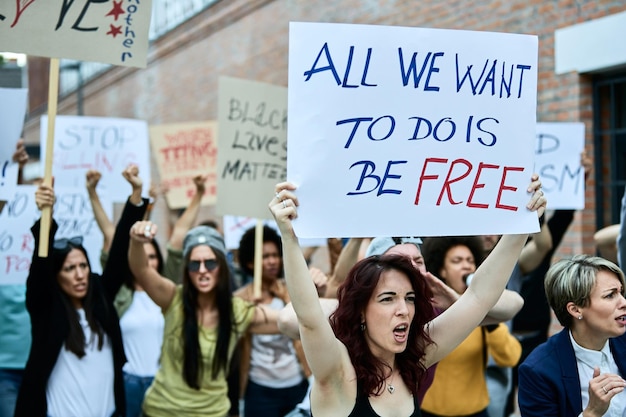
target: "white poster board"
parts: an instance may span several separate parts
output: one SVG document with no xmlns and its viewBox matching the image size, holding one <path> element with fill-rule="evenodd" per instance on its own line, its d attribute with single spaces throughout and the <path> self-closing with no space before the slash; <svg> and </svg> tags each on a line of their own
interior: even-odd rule
<svg viewBox="0 0 626 417">
<path fill-rule="evenodd" d="M 27 89 L 22 89 L 0 88 L 0 200 L 7 200 L 14 195 L 17 183 L 19 166 L 12 159 L 18 141 L 22 132 L 26 113 L 27 99 Z"/>
<path fill-rule="evenodd" d="M 30 229 L 41 214 L 37 208 L 34 197 L 37 187 L 33 185 L 21 185 L 16 187 L 15 195 L 7 203 L 5 208 L 0 215 L 0 285 L 24 284 L 28 275 L 34 247 L 34 239 Z M 101 273 L 100 257 L 103 241 L 103 237 L 93 216 L 93 212 L 85 188 L 54 187 L 57 200 L 53 209 L 53 217 L 59 226 L 54 239 L 83 236 L 83 245 L 87 251 L 92 270 L 97 273 Z M 113 209 L 112 203 L 101 199 L 103 207 L 107 215 L 112 219 Z"/>
<path fill-rule="evenodd" d="M 525 208 L 530 196 L 527 191 L 533 168 L 536 107 L 538 40 L 536 36 L 499 33 L 361 25 L 292 22 L 290 26 L 289 67 L 288 179 L 298 185 L 299 217 L 293 224 L 299 237 L 336 237 L 461 235 L 534 232 L 538 230 L 537 216 Z"/>
<path fill-rule="evenodd" d="M 216 213 L 224 215 L 247 216 L 263 219 L 271 218 L 271 214 L 267 207 L 267 196 L 272 194 L 275 184 L 286 179 L 287 135 L 287 88 L 259 82 L 228 77 L 219 77 L 218 137 L 217 174 L 217 190 Z"/>
<path fill-rule="evenodd" d="M 152 0 L 31 0 L 13 1 L 5 0 L 0 3 L 0 50 L 56 58 L 69 58 L 86 61 L 94 61 L 126 66 L 145 67 L 147 62 L 148 36 L 152 5 Z"/>
<path fill-rule="evenodd" d="M 99 195 L 115 202 L 126 202 L 131 191 L 130 186 L 121 174 L 131 162 L 139 167 L 139 176 L 143 182 L 143 196 L 147 195 L 150 185 L 151 176 L 150 163 L 150 149 L 147 123 L 141 120 L 116 118 L 69 116 L 56 116 L 52 173 L 55 187 L 59 186 L 85 188 L 85 175 L 88 170 L 93 169 L 100 171 L 102 176 L 97 189 Z M 45 156 L 47 132 L 47 116 L 41 116 L 41 154 Z M 41 172 L 44 172 L 45 159 L 41 159 Z"/>
<path fill-rule="evenodd" d="M 553 122 L 551 123 L 537 123 L 535 159 L 535 170 L 540 176 L 542 183 L 542 188 L 548 201 L 548 209 L 566 209 L 583 210 L 585 205 L 585 178 L 584 168 L 581 164 L 581 154 L 584 150 L 584 140 L 585 128 L 584 123 L 563 123 Z"/>
</svg>

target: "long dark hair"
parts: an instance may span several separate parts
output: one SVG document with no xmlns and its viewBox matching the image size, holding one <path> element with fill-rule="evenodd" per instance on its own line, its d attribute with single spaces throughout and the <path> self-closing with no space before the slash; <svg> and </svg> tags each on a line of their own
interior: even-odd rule
<svg viewBox="0 0 626 417">
<path fill-rule="evenodd" d="M 415 315 L 410 325 L 406 350 L 396 355 L 396 361 L 401 377 L 413 395 L 417 395 L 418 385 L 427 372 L 422 362 L 426 347 L 433 342 L 424 326 L 436 316 L 430 302 L 433 295 L 424 278 L 406 256 L 394 255 L 371 256 L 360 261 L 350 270 L 346 279 L 337 291 L 338 307 L 331 316 L 330 322 L 336 336 L 349 350 L 351 360 L 364 395 L 380 394 L 384 388 L 384 382 L 390 371 L 389 366 L 373 355 L 368 346 L 363 331 L 359 330 L 362 312 L 366 309 L 372 294 L 383 273 L 390 270 L 397 270 L 407 276 L 416 294 L 415 305 Z"/>
<path fill-rule="evenodd" d="M 191 250 L 186 258 L 183 279 L 183 290 L 182 297 L 184 318 L 182 331 L 184 351 L 183 376 L 186 382 L 191 388 L 200 389 L 200 381 L 204 372 L 199 339 L 197 314 L 198 300 L 198 291 L 191 282 L 187 267 L 191 253 Z M 228 364 L 229 343 L 234 320 L 232 309 L 231 271 L 223 253 L 215 248 L 211 247 L 216 257 L 219 267 L 218 281 L 215 289 L 216 293 L 215 297 L 218 311 L 217 340 L 213 357 L 211 369 L 212 379 L 216 378 L 220 370 L 227 372 Z"/>
<path fill-rule="evenodd" d="M 82 301 L 82 306 L 89 326 L 92 332 L 92 338 L 95 334 L 98 340 L 97 345 L 99 350 L 102 349 L 104 341 L 104 333 L 102 328 L 95 318 L 93 313 L 94 301 L 94 286 L 91 281 L 95 275 L 91 273 L 91 267 L 87 253 L 83 246 L 68 242 L 67 247 L 63 249 L 52 248 L 52 262 L 55 281 L 61 296 L 68 320 L 69 326 L 69 332 L 65 341 L 65 348 L 81 358 L 85 355 L 85 348 L 86 342 L 84 333 L 79 320 L 79 314 L 66 293 L 58 285 L 56 278 L 60 272 L 64 264 L 69 253 L 74 249 L 81 251 L 84 255 L 90 271 L 88 279 L 87 292 Z"/>
</svg>

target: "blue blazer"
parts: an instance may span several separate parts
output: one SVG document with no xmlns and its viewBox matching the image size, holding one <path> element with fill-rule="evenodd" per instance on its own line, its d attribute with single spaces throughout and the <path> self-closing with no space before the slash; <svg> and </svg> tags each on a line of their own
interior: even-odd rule
<svg viewBox="0 0 626 417">
<path fill-rule="evenodd" d="M 577 365 L 573 347 L 570 340 L 568 329 L 564 329 L 536 348 L 519 367 L 518 396 L 519 407 L 522 417 L 577 417 L 582 411 L 582 398 Z M 626 335 L 609 340 L 609 345 L 614 359 L 622 376 L 626 376 Z"/>
</svg>

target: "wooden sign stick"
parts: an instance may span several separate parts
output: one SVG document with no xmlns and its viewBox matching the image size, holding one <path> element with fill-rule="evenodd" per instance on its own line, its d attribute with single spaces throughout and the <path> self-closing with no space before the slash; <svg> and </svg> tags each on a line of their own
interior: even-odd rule
<svg viewBox="0 0 626 417">
<path fill-rule="evenodd" d="M 255 300 L 259 300 L 262 295 L 262 272 L 263 250 L 263 220 L 258 219 L 256 223 L 255 230 L 255 248 L 254 267 L 253 290 L 253 296 Z"/>
<path fill-rule="evenodd" d="M 52 163 L 54 144 L 55 118 L 56 118 L 58 97 L 59 75 L 59 58 L 50 58 L 49 83 L 48 112 L 45 164 L 43 182 L 44 185 L 52 186 Z M 52 213 L 52 207 L 44 207 L 41 214 L 40 231 L 40 236 L 38 254 L 41 257 L 48 257 L 48 247 Z"/>
</svg>

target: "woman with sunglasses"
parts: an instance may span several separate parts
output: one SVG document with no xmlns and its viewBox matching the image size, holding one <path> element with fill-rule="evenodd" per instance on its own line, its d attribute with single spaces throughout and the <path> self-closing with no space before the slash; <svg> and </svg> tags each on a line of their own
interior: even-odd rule
<svg viewBox="0 0 626 417">
<path fill-rule="evenodd" d="M 113 278 L 124 276 L 124 268 L 128 269 L 126 262 L 116 261 L 127 256 L 128 238 L 126 234 L 134 222 L 142 217 L 144 208 L 130 198 L 126 205 L 112 244 L 109 259 L 101 276 L 92 272 L 87 254 L 80 237 L 54 240 L 58 225 L 53 219 L 50 229 L 47 258 L 37 255 L 40 239 L 40 219 L 31 228 L 35 243 L 26 291 L 26 306 L 31 319 L 32 344 L 16 406 L 15 417 L 116 417 L 125 415 L 125 399 L 122 367 L 126 361 L 118 317 L 113 302 L 123 280 Z M 55 200 L 53 187 L 41 184 L 34 195 L 39 209 L 53 206 Z"/>
<path fill-rule="evenodd" d="M 148 221 L 138 221 L 130 230 L 131 241 L 128 256 L 131 270 L 135 278 L 155 303 L 161 307 L 165 321 L 161 359 L 161 366 L 146 394 L 143 407 L 144 415 L 150 417 L 179 415 L 183 416 L 226 417 L 230 407 L 227 390 L 227 372 L 237 340 L 248 330 L 254 333 L 278 333 L 276 320 L 278 312 L 255 305 L 232 295 L 231 288 L 231 272 L 227 263 L 225 243 L 217 230 L 207 226 L 198 226 L 187 233 L 183 242 L 184 271 L 181 285 L 177 285 L 149 266 L 143 244 L 150 241 L 157 232 L 157 226 Z"/>
</svg>

